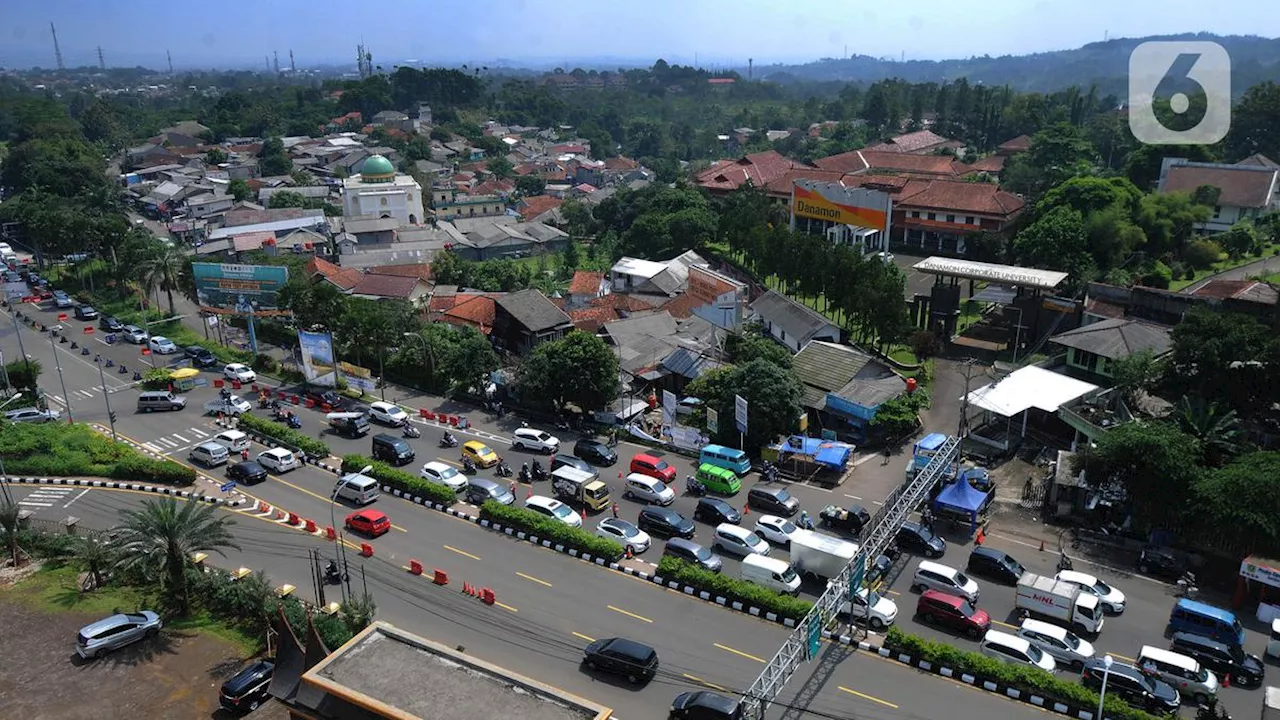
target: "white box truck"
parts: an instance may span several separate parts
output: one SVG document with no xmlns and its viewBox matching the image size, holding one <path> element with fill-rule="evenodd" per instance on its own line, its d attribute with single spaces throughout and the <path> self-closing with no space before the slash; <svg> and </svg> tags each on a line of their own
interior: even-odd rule
<svg viewBox="0 0 1280 720">
<path fill-rule="evenodd" d="M 853 559 L 860 547 L 855 543 L 808 530 L 798 529 L 790 538 L 790 546 L 789 553 L 793 569 L 802 575 L 823 580 L 829 580 L 837 576 Z"/>
<path fill-rule="evenodd" d="M 1037 618 L 1052 621 L 1074 628 L 1083 633 L 1095 635 L 1101 631 L 1104 621 L 1103 612 L 1097 596 L 1084 591 L 1077 586 L 1048 577 L 1027 572 L 1022 575 L 1017 584 L 1015 608 Z"/>
<path fill-rule="evenodd" d="M 1272 687 L 1265 688 L 1264 699 L 1261 715 L 1261 720 L 1280 720 L 1280 688 Z"/>
</svg>

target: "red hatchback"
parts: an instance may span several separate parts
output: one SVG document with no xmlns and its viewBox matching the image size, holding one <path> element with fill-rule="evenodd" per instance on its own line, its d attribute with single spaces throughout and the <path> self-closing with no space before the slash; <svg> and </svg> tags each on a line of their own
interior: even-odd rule
<svg viewBox="0 0 1280 720">
<path fill-rule="evenodd" d="M 659 456 L 647 453 L 641 453 L 633 457 L 630 466 L 630 472 L 636 473 L 657 479 L 670 484 L 676 480 L 677 470 Z"/>
<path fill-rule="evenodd" d="M 991 621 L 987 612 L 979 609 L 963 598 L 943 593 L 936 590 L 926 590 L 919 598 L 916 613 L 919 618 L 925 622 L 953 629 L 976 639 L 982 637 L 990 627 Z"/>
<path fill-rule="evenodd" d="M 350 531 L 357 532 L 372 537 L 376 537 L 387 532 L 391 529 L 391 523 L 387 515 L 377 510 L 366 509 L 350 514 L 345 521 L 346 528 Z"/>
</svg>

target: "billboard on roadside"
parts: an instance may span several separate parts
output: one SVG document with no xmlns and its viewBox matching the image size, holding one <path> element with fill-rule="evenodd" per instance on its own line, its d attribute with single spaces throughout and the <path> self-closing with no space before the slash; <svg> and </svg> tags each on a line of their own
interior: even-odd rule
<svg viewBox="0 0 1280 720">
<path fill-rule="evenodd" d="M 278 296 L 280 289 L 288 282 L 288 268 L 283 266 L 246 265 L 211 263 L 192 263 L 199 306 L 206 312 L 251 316 L 288 315 L 289 311 L 280 307 Z"/>
<path fill-rule="evenodd" d="M 337 387 L 337 367 L 335 360 L 331 333 L 299 331 L 298 335 L 300 347 L 303 372 L 307 382 L 318 386 Z"/>
</svg>

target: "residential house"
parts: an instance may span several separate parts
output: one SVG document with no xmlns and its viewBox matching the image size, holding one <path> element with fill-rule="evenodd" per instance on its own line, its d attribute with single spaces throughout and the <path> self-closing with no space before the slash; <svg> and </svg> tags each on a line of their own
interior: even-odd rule
<svg viewBox="0 0 1280 720">
<path fill-rule="evenodd" d="M 207 127 L 194 120 L 184 120 L 176 123 L 172 126 L 164 128 L 160 130 L 160 134 L 172 133 L 181 134 L 195 138 L 212 131 Z"/>
<path fill-rule="evenodd" d="M 886 141 L 869 146 L 864 150 L 878 152 L 889 152 L 920 155 L 932 155 L 944 150 L 962 151 L 964 147 L 963 143 L 943 137 L 926 129 L 896 136 Z"/>
<path fill-rule="evenodd" d="M 1212 280 L 1193 292 L 1177 292 L 1141 286 L 1123 287 L 1090 282 L 1086 291 L 1084 320 L 1086 324 L 1111 318 L 1135 317 L 1156 323 L 1171 326 L 1178 324 L 1195 308 L 1204 306 L 1251 315 L 1269 324 L 1275 323 L 1280 305 L 1280 290 L 1268 283 L 1249 280 L 1243 281 Z"/>
<path fill-rule="evenodd" d="M 213 230 L 210 234 L 210 240 L 218 240 L 249 232 L 267 231 L 277 235 L 300 228 L 321 229 L 327 225 L 323 211 L 298 208 L 264 209 L 238 209 L 234 207 L 223 215 L 223 227 Z"/>
<path fill-rule="evenodd" d="M 324 281 L 329 283 L 345 293 L 350 292 L 360 281 L 363 276 L 358 269 L 341 267 L 319 257 L 313 257 L 304 265 L 303 270 L 307 277 L 314 282 Z"/>
<path fill-rule="evenodd" d="M 1004 191 L 994 184 L 944 180 L 913 180 L 905 184 L 894 201 L 891 241 L 923 254 L 951 254 L 963 256 L 967 251 L 966 236 L 977 231 L 1002 232 L 1008 229 L 1025 208 L 1025 201 L 1020 197 Z"/>
<path fill-rule="evenodd" d="M 723 365 L 720 352 L 727 335 L 725 331 L 700 318 L 677 319 L 665 312 L 648 312 L 605 323 L 599 332 L 618 351 L 620 367 L 627 385 L 636 390 L 640 384 L 653 384 L 681 393 L 686 385 L 705 371 Z"/>
<path fill-rule="evenodd" d="M 538 290 L 528 289 L 506 295 L 497 299 L 492 336 L 500 348 L 518 355 L 524 355 L 540 343 L 560 339 L 573 328 L 572 319 Z"/>
<path fill-rule="evenodd" d="M 477 261 L 502 258 L 530 257 L 537 254 L 560 252 L 570 240 L 568 234 L 554 227 L 541 223 L 527 223 L 515 222 L 516 218 L 508 215 L 495 218 L 458 218 L 452 223 L 463 236 L 464 242 L 455 249 L 462 258 Z"/>
<path fill-rule="evenodd" d="M 558 209 L 564 203 L 563 199 L 545 195 L 523 197 L 517 205 L 517 211 L 522 219 L 527 222 L 549 222 L 562 220 L 558 213 Z"/>
<path fill-rule="evenodd" d="M 361 275 L 359 281 L 347 292 L 354 297 L 377 300 L 399 300 L 407 302 L 416 307 L 424 305 L 430 293 L 430 284 L 418 277 L 380 274 L 366 272 Z"/>
<path fill-rule="evenodd" d="M 1029 151 L 1032 140 L 1029 135 L 1021 135 L 1003 143 L 996 148 L 996 155 L 1007 157 Z"/>
<path fill-rule="evenodd" d="M 863 442 L 869 434 L 869 426 L 881 404 L 905 394 L 906 384 L 902 377 L 867 353 L 852 347 L 824 341 L 810 341 L 792 359 L 792 367 L 803 388 L 802 404 L 816 420 L 819 429 L 834 431 L 838 437 L 850 436 L 857 442 Z"/>
<path fill-rule="evenodd" d="M 839 154 L 815 160 L 813 165 L 820 169 L 852 174 L 871 173 L 900 174 L 914 177 L 937 178 L 955 178 L 963 174 L 965 166 L 955 161 L 953 157 L 942 155 L 920 155 L 903 152 L 863 149 Z"/>
<path fill-rule="evenodd" d="M 462 327 L 471 327 L 487 337 L 492 333 L 497 313 L 497 298 L 502 294 L 477 294 L 466 296 L 438 315 L 435 319 L 439 321 Z"/>
<path fill-rule="evenodd" d="M 395 110 L 385 110 L 375 114 L 372 118 L 372 124 L 376 126 L 408 133 L 414 131 L 414 124 L 406 114 Z"/>
<path fill-rule="evenodd" d="M 400 228 L 400 220 L 393 217 L 380 217 L 369 215 L 350 217 L 343 218 L 342 226 L 344 233 L 354 236 L 357 243 L 364 244 L 371 244 L 395 242 L 398 228 Z"/>
<path fill-rule="evenodd" d="M 694 183 L 713 195 L 726 195 L 749 181 L 757 188 L 762 188 L 772 181 L 792 170 L 811 167 L 785 157 L 773 150 L 763 152 L 745 155 L 739 159 L 718 161 L 695 177 Z"/>
<path fill-rule="evenodd" d="M 1239 221 L 1254 219 L 1280 209 L 1280 169 L 1264 157 L 1247 159 L 1244 164 L 1235 164 L 1192 162 L 1182 158 L 1165 157 L 1162 163 L 1158 187 L 1160 193 L 1179 192 L 1192 193 L 1201 186 L 1209 186 L 1218 189 L 1219 195 L 1211 219 L 1195 225 L 1196 230 L 1202 233 L 1215 233 L 1225 231 Z"/>
<path fill-rule="evenodd" d="M 1049 342 L 1066 349 L 1066 366 L 1089 376 L 1085 379 L 1095 380 L 1099 377 L 1111 379 L 1113 375 L 1111 364 L 1141 352 L 1146 352 L 1157 358 L 1163 357 L 1172 351 L 1171 331 L 1169 327 L 1131 318 L 1112 318 L 1093 323 L 1052 336 Z"/>
<path fill-rule="evenodd" d="M 161 145 L 148 143 L 137 147 L 129 148 L 125 154 L 125 166 L 130 169 L 143 168 L 160 165 L 181 165 L 185 159 L 179 154 Z"/>
<path fill-rule="evenodd" d="M 750 304 L 750 310 L 761 323 L 767 333 L 794 353 L 798 352 L 812 341 L 823 340 L 837 344 L 841 338 L 841 329 L 830 320 L 816 311 L 777 292 L 771 290 Z"/>
<path fill-rule="evenodd" d="M 565 303 L 565 309 L 568 310 L 586 307 L 591 301 L 609 294 L 609 284 L 606 279 L 605 273 L 582 270 L 576 270 L 568 287 Z"/>
<path fill-rule="evenodd" d="M 455 185 L 450 182 L 446 187 L 432 187 L 432 208 L 438 220 L 451 220 L 455 218 L 483 217 L 504 215 L 506 211 L 506 202 L 500 195 L 474 195 L 459 193 Z"/>
<path fill-rule="evenodd" d="M 693 265 L 706 266 L 707 262 L 693 251 L 689 251 L 674 259 L 664 262 L 659 262 L 623 257 L 610 269 L 609 282 L 612 292 L 657 296 L 665 299 L 678 295 L 687 287 L 688 277 L 688 268 Z"/>
</svg>

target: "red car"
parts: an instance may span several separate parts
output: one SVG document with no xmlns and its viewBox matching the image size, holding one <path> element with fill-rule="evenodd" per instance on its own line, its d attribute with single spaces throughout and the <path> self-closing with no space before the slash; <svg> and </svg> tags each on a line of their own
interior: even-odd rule
<svg viewBox="0 0 1280 720">
<path fill-rule="evenodd" d="M 942 626 L 958 631 L 976 639 L 982 637 L 990 627 L 991 621 L 987 612 L 976 608 L 967 599 L 943 593 L 936 590 L 926 590 L 919 598 L 916 613 L 919 618 L 928 623 Z"/>
<path fill-rule="evenodd" d="M 676 469 L 659 456 L 648 453 L 641 453 L 633 457 L 630 464 L 630 472 L 636 473 L 657 479 L 669 484 L 676 480 L 677 473 Z"/>
<path fill-rule="evenodd" d="M 357 532 L 372 537 L 376 537 L 387 532 L 391 529 L 391 522 L 385 514 L 377 510 L 366 509 L 350 514 L 345 521 L 346 528 L 350 531 Z"/>
</svg>

